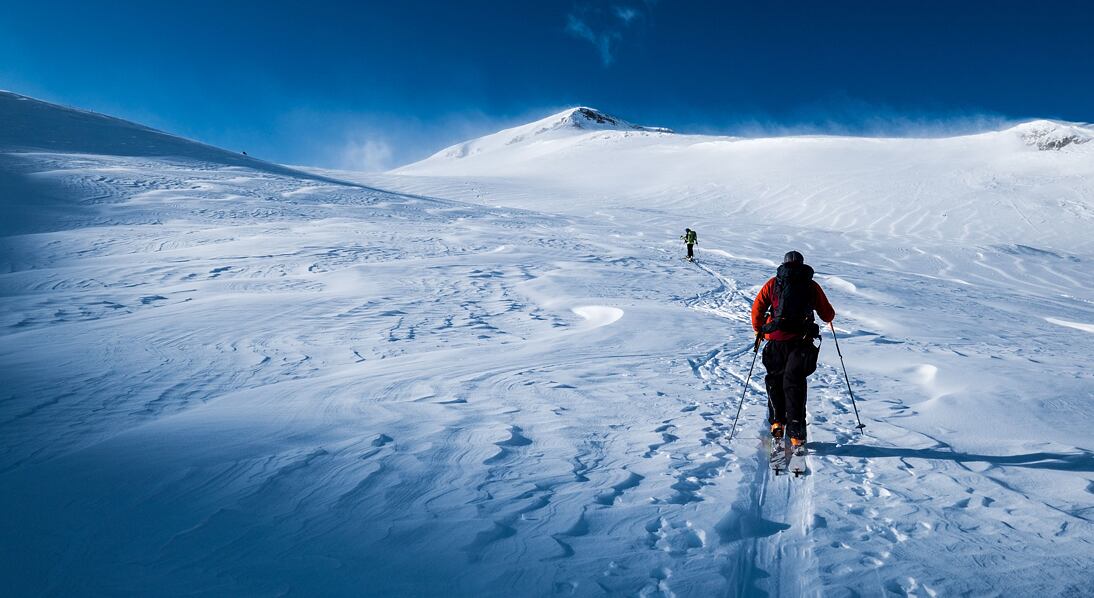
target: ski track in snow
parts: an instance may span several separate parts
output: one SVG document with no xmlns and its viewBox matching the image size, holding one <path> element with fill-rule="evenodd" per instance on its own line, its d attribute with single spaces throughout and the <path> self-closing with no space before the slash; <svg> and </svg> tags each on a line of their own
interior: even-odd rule
<svg viewBox="0 0 1094 598">
<path fill-rule="evenodd" d="M 652 204 L 530 210 L 544 195 L 567 207 L 571 197 L 515 180 L 380 176 L 350 184 L 232 162 L 38 151 L 2 153 L 3 190 L 68 203 L 59 226 L 10 231 L 0 238 L 0 369 L 0 554 L 12 595 L 141 594 L 790 596 L 1081 595 L 1094 589 L 1074 573 L 1094 568 L 1094 457 L 1089 415 L 1092 302 L 1085 255 L 1003 241 L 943 242 L 924 213 L 847 213 L 843 228 L 871 225 L 861 234 L 839 232 L 804 208 L 796 226 L 748 226 L 731 217 L 701 226 L 698 262 L 684 263 L 678 237 L 692 207 L 672 193 Z M 837 329 L 867 433 L 860 436 L 830 334 L 810 382 L 808 475 L 772 475 L 760 440 L 767 431 L 762 364 L 743 387 L 753 355 L 749 305 L 783 251 L 792 246 L 806 253 L 837 310 Z M 856 200 L 853 182 L 831 179 L 815 193 Z M 746 205 L 790 194 L 789 184 L 754 190 Z M 732 444 L 727 439 L 742 390 L 746 399 Z"/>
</svg>

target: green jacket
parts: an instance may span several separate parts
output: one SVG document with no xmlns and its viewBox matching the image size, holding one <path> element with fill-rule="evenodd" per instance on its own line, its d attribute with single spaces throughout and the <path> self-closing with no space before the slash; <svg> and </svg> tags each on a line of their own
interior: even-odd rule
<svg viewBox="0 0 1094 598">
<path fill-rule="evenodd" d="M 686 233 L 681 237 L 686 244 L 697 244 L 697 235 L 696 231 L 692 230 Z"/>
</svg>

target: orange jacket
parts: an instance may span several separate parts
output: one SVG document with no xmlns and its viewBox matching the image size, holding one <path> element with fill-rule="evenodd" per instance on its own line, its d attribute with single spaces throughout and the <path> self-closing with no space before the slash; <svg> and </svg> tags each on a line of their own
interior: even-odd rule
<svg viewBox="0 0 1094 598">
<path fill-rule="evenodd" d="M 765 284 L 757 295 L 752 306 L 751 318 L 754 331 L 759 332 L 762 326 L 773 319 L 773 315 L 769 314 L 764 318 L 765 314 L 772 305 L 772 296 L 776 278 L 772 277 Z M 811 280 L 814 291 L 814 307 L 816 312 L 824 322 L 831 322 L 836 314 L 819 284 Z M 767 340 L 785 341 L 794 339 L 797 335 L 783 331 L 775 331 L 764 335 Z"/>
</svg>

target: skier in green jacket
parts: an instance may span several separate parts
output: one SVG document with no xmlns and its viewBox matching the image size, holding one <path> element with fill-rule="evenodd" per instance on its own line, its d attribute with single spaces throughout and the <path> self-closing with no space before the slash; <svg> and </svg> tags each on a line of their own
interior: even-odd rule
<svg viewBox="0 0 1094 598">
<path fill-rule="evenodd" d="M 681 236 L 687 247 L 687 260 L 692 261 L 694 260 L 693 246 L 697 243 L 697 232 L 686 227 L 685 234 Z"/>
</svg>

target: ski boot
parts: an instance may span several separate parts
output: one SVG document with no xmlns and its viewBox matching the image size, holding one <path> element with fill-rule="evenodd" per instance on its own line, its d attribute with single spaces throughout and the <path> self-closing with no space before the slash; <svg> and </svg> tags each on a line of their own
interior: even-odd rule
<svg viewBox="0 0 1094 598">
<path fill-rule="evenodd" d="M 784 440 L 784 426 L 780 423 L 773 423 L 771 426 L 771 438 L 768 445 L 770 466 L 776 475 L 785 470 L 787 465 L 787 457 Z"/>
<path fill-rule="evenodd" d="M 792 451 L 795 456 L 802 456 L 806 454 L 806 427 L 804 421 L 795 420 L 790 422 L 787 426 L 790 438 L 790 443 Z"/>
</svg>

